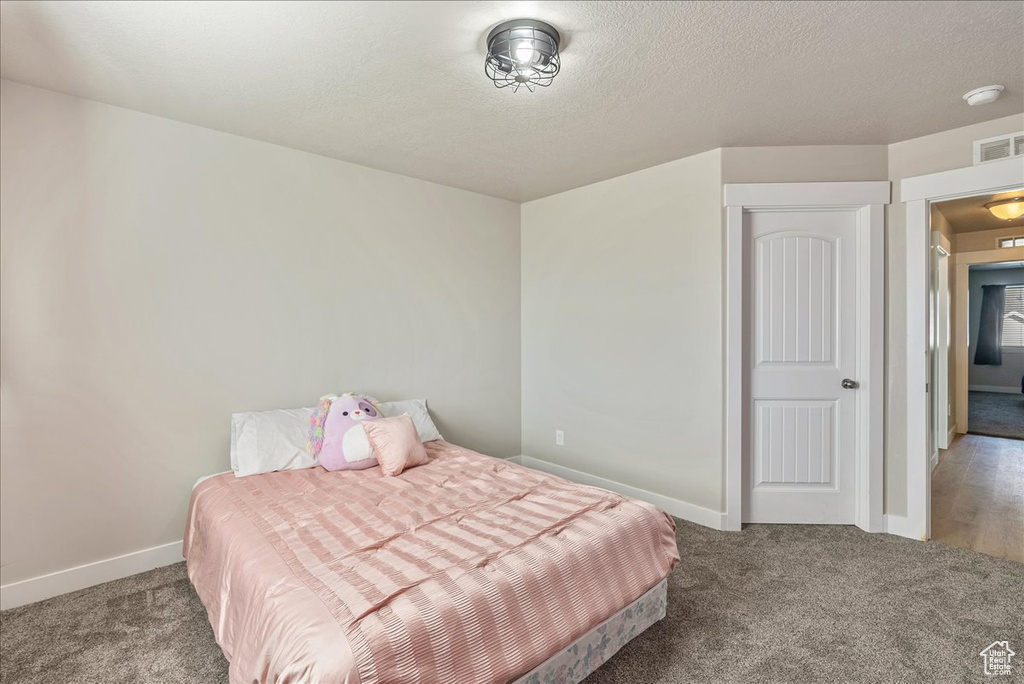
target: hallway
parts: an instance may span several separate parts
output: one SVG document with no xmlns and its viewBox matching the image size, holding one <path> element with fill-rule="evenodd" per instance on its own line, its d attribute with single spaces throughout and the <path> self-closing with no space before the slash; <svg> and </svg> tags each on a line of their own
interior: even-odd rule
<svg viewBox="0 0 1024 684">
<path fill-rule="evenodd" d="M 940 463 L 932 472 L 931 524 L 932 540 L 1024 563 L 1024 441 L 968 434 L 958 436 L 948 450 L 940 452 Z"/>
</svg>

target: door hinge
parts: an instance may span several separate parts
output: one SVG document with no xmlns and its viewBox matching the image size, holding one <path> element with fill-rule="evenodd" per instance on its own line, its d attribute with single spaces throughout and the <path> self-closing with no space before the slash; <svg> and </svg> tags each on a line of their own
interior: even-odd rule
<svg viewBox="0 0 1024 684">
<path fill-rule="evenodd" d="M 930 387 L 929 383 L 926 383 L 925 388 L 926 393 L 929 393 L 930 389 Z"/>
</svg>

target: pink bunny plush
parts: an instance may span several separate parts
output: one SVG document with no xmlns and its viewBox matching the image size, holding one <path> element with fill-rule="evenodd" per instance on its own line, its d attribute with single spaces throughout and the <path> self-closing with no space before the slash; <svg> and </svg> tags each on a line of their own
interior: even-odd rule
<svg viewBox="0 0 1024 684">
<path fill-rule="evenodd" d="M 321 466 L 330 471 L 363 469 L 375 466 L 378 462 L 360 421 L 381 417 L 379 402 L 372 397 L 348 393 L 340 396 L 330 395 L 322 397 L 311 419 L 308 449 L 313 456 L 317 457 Z"/>
</svg>

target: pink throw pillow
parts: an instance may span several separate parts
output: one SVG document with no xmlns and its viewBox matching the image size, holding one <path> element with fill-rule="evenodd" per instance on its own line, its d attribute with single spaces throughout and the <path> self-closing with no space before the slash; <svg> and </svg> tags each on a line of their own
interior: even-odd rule
<svg viewBox="0 0 1024 684">
<path fill-rule="evenodd" d="M 427 453 L 420 440 L 414 423 L 408 413 L 400 416 L 363 421 L 362 426 L 384 474 L 390 476 L 397 476 L 406 468 L 426 464 L 428 460 Z"/>
</svg>

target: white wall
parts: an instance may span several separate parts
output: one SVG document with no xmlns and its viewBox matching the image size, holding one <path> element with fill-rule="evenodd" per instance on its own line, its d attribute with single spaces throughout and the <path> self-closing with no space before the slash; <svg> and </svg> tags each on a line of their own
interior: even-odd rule
<svg viewBox="0 0 1024 684">
<path fill-rule="evenodd" d="M 1002 366 L 974 365 L 974 355 L 977 348 L 978 331 L 980 327 L 983 286 L 999 284 L 1010 285 L 1024 285 L 1024 266 L 1004 269 L 983 270 L 971 269 L 969 276 L 969 384 L 971 389 L 982 387 L 1000 387 L 1019 392 L 1021 388 L 1021 380 L 1024 375 L 1024 350 L 1015 349 L 1011 350 L 1004 349 L 1002 356 Z"/>
<path fill-rule="evenodd" d="M 1014 116 L 888 146 L 813 146 L 716 150 L 525 204 L 515 204 L 3 81 L 0 330 L 2 341 L 0 500 L 3 583 L 179 539 L 190 486 L 196 476 L 227 468 L 227 423 L 230 412 L 310 403 L 323 392 L 362 389 L 386 398 L 428 395 L 443 432 L 452 440 L 498 456 L 525 454 L 719 512 L 722 507 L 722 182 L 895 180 L 888 230 L 886 511 L 905 513 L 905 304 L 903 214 L 897 187 L 901 178 L 971 165 L 971 140 L 1024 129 L 1024 116 Z M 566 446 L 554 446 L 554 429 L 565 430 Z"/>
<path fill-rule="evenodd" d="M 692 191 L 712 192 L 700 183 L 691 184 L 685 196 L 676 195 L 679 182 L 670 175 L 708 157 L 699 155 L 523 205 L 523 454 L 721 511 L 722 494 L 712 495 L 711 482 L 721 482 L 721 468 L 712 468 L 705 454 L 721 460 L 722 444 L 710 436 L 721 432 L 720 383 L 725 361 L 713 354 L 698 355 L 690 342 L 681 342 L 668 314 L 683 310 L 702 329 L 723 310 L 719 300 L 712 310 L 691 311 L 673 300 L 664 320 L 657 320 L 656 311 L 682 282 L 702 282 L 694 291 L 721 294 L 721 238 L 697 233 L 697 222 L 683 217 L 707 210 Z M 719 152 L 722 183 L 892 180 L 894 187 L 887 228 L 886 433 L 886 510 L 902 516 L 906 510 L 905 263 L 904 215 L 898 192 L 902 178 L 972 165 L 972 140 L 1024 129 L 1022 114 L 891 145 L 722 148 Z M 659 403 L 686 376 L 686 389 L 708 400 L 684 409 L 678 399 L 661 406 L 641 425 L 653 441 L 634 447 L 629 441 L 638 430 L 634 421 L 613 419 L 613 409 L 602 401 L 619 385 L 637 385 Z M 666 225 L 685 225 L 689 249 L 665 242 Z M 655 282 L 664 289 L 649 305 L 625 308 L 624 302 L 642 299 L 641 292 Z M 701 426 L 696 447 L 679 447 L 678 427 L 688 434 L 695 416 Z M 566 447 L 554 447 L 553 430 L 566 429 Z M 627 336 L 635 337 L 639 358 L 629 356 Z M 679 464 L 688 467 L 685 484 L 674 478 Z M 643 275 L 632 283 L 624 275 L 631 270 Z M 702 223 L 722 231 L 719 219 Z M 697 450 L 701 456 L 679 456 L 681 452 Z M 693 377 L 707 378 L 704 385 L 693 383 Z M 601 443 L 600 436 L 611 436 L 611 443 Z"/>
<path fill-rule="evenodd" d="M 893 199 L 887 213 L 887 345 L 886 512 L 905 516 L 907 497 L 906 464 L 906 342 L 907 326 L 905 265 L 906 261 L 905 210 L 900 198 L 900 181 L 905 178 L 971 166 L 973 162 L 972 141 L 1024 130 L 1024 114 L 1019 114 L 888 145 L 888 178 L 893 181 Z M 958 235 L 957 251 L 963 251 L 962 235 Z"/>
<path fill-rule="evenodd" d="M 883 145 L 841 146 L 808 146 L 750 147 L 722 148 L 722 166 L 723 182 L 730 183 L 819 182 L 863 181 L 885 180 L 887 167 L 887 147 Z"/>
<path fill-rule="evenodd" d="M 359 389 L 387 398 L 428 396 L 443 434 L 453 441 L 501 457 L 520 453 L 520 250 L 519 205 L 5 81 L 1 83 L 0 330 L 2 337 L 0 500 L 2 584 L 180 539 L 191 486 L 198 476 L 228 469 L 229 414 L 236 411 L 310 405 L 323 393 Z"/>
<path fill-rule="evenodd" d="M 524 204 L 522 208 L 523 454 L 717 511 L 722 509 L 723 444 L 722 259 L 721 160 L 716 150 Z M 554 446 L 554 430 L 565 430 L 565 447 Z"/>
</svg>

